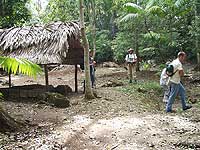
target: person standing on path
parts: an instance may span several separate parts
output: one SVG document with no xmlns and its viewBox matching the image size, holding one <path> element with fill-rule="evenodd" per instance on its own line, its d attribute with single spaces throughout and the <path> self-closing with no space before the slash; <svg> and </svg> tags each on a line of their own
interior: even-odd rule
<svg viewBox="0 0 200 150">
<path fill-rule="evenodd" d="M 95 67 L 96 62 L 94 60 L 93 55 L 93 51 L 90 50 L 89 53 L 89 61 L 90 71 L 90 75 L 92 87 L 93 89 L 95 85 L 95 70 L 96 72 Z"/>
<path fill-rule="evenodd" d="M 172 106 L 174 102 L 176 96 L 179 94 L 181 99 L 182 109 L 185 110 L 190 109 L 192 106 L 186 104 L 186 92 L 184 87 L 181 82 L 181 77 L 184 76 L 184 71 L 182 65 L 186 58 L 186 53 L 182 51 L 178 53 L 177 58 L 178 59 L 173 60 L 171 64 L 169 65 L 172 65 L 174 69 L 174 74 L 173 76 L 169 78 L 169 84 L 170 88 L 169 97 L 166 107 L 166 112 L 175 112 L 172 110 Z"/>
<path fill-rule="evenodd" d="M 125 58 L 125 60 L 128 66 L 128 71 L 129 79 L 129 83 L 132 83 L 133 80 L 133 78 L 136 83 L 136 68 L 137 56 L 132 48 L 131 47 L 128 51 L 128 53 Z"/>
</svg>

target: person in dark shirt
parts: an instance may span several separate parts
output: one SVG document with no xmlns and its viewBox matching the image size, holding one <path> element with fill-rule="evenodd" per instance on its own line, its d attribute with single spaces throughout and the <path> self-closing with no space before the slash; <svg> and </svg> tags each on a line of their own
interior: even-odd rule
<svg viewBox="0 0 200 150">
<path fill-rule="evenodd" d="M 95 66 L 96 62 L 94 60 L 93 55 L 93 51 L 89 51 L 89 61 L 90 71 L 90 75 L 92 87 L 93 89 L 95 85 Z"/>
</svg>

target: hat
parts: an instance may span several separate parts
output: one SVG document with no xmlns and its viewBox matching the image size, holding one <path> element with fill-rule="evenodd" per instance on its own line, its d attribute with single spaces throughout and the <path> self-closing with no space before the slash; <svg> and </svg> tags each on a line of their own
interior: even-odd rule
<svg viewBox="0 0 200 150">
<path fill-rule="evenodd" d="M 131 47 L 128 51 L 128 52 L 133 51 L 134 51 Z"/>
<path fill-rule="evenodd" d="M 186 55 L 186 53 L 182 51 L 180 51 L 180 53 L 179 51 L 177 55 L 178 57 L 182 55 Z"/>
</svg>

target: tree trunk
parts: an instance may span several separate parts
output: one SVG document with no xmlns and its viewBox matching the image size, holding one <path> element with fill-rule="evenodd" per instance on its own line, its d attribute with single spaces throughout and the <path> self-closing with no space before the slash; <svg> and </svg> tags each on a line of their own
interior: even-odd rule
<svg viewBox="0 0 200 150">
<path fill-rule="evenodd" d="M 200 40 L 198 31 L 199 31 L 200 18 L 200 14 L 198 12 L 198 7 L 199 9 L 198 4 L 198 0 L 196 0 L 195 7 L 195 23 L 196 33 L 197 31 L 196 36 L 196 40 L 195 44 L 196 50 L 197 60 L 197 64 L 200 64 L 200 55 L 199 40 Z"/>
<path fill-rule="evenodd" d="M 95 0 L 93 0 L 91 1 L 92 5 L 91 3 L 92 8 L 91 6 L 92 10 L 92 31 L 93 45 L 93 59 L 95 57 L 96 51 L 96 17 L 95 4 Z"/>
<path fill-rule="evenodd" d="M 116 10 L 113 10 L 112 13 L 112 15 L 110 19 L 111 31 L 111 35 L 113 40 L 114 39 L 116 35 L 118 29 L 117 28 L 117 24 L 116 26 L 115 19 L 117 18 L 117 14 Z"/>
<path fill-rule="evenodd" d="M 138 58 L 138 61 L 139 59 L 139 51 L 138 38 L 139 38 L 138 35 L 138 25 L 136 25 L 135 28 L 135 48 L 136 54 Z M 138 62 L 137 60 L 136 67 L 136 71 L 140 71 L 139 61 Z M 138 4 L 138 2 L 139 1 L 135 0 L 135 3 Z"/>
<path fill-rule="evenodd" d="M 21 126 L 23 124 L 16 122 L 18 121 L 16 121 L 11 117 L 3 110 L 1 106 L 0 107 L 0 132 L 9 132 L 18 130 Z"/>
<path fill-rule="evenodd" d="M 85 99 L 91 99 L 95 98 L 91 87 L 90 73 L 89 66 L 89 46 L 85 31 L 84 18 L 84 13 L 83 8 L 84 8 L 83 4 L 83 0 L 79 0 L 80 10 L 80 23 L 81 33 L 84 49 L 84 63 L 85 69 L 84 67 L 85 71 Z"/>
<path fill-rule="evenodd" d="M 139 51 L 138 38 L 139 38 L 138 35 L 138 29 L 136 25 L 135 30 L 135 49 L 138 60 L 139 60 L 140 55 L 139 57 Z M 136 66 L 136 71 L 140 71 L 140 70 L 139 67 L 140 69 L 139 62 L 139 61 L 137 61 Z"/>
</svg>

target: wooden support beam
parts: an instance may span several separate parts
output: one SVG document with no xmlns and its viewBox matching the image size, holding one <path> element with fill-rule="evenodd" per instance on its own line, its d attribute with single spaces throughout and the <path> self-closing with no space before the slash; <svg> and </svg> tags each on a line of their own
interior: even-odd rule
<svg viewBox="0 0 200 150">
<path fill-rule="evenodd" d="M 77 76 L 78 72 L 77 63 L 75 66 L 75 92 L 78 92 L 78 83 Z"/>
<path fill-rule="evenodd" d="M 9 89 L 12 85 L 11 80 L 11 70 L 9 73 Z"/>
<path fill-rule="evenodd" d="M 47 91 L 48 91 L 48 87 L 49 83 L 48 78 L 48 71 L 47 64 L 44 64 L 45 78 L 45 83 Z"/>
</svg>

